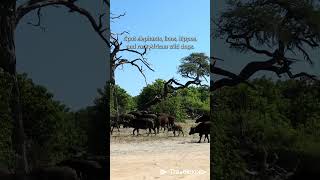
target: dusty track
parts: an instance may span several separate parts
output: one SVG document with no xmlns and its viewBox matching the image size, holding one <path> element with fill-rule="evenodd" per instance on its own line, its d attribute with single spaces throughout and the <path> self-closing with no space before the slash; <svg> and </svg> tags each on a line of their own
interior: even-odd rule
<svg viewBox="0 0 320 180">
<path fill-rule="evenodd" d="M 132 137 L 132 129 L 120 129 L 120 133 L 115 130 L 115 131 L 111 139 L 111 180 L 150 180 L 159 179 L 172 180 L 176 179 L 197 180 L 209 180 L 210 172 L 210 143 L 197 143 L 199 136 L 197 135 L 188 136 L 189 128 L 192 124 L 189 120 L 187 124 L 182 124 L 184 127 L 185 136 L 174 137 L 172 132 L 167 133 L 167 132 L 147 137 L 144 130 L 140 130 L 141 136 L 137 137 Z"/>
</svg>

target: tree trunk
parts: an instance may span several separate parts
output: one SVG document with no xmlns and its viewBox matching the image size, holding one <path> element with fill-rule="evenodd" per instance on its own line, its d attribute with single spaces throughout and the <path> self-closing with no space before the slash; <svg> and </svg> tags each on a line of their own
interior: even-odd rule
<svg viewBox="0 0 320 180">
<path fill-rule="evenodd" d="M 116 107 L 116 116 L 117 120 L 116 118 L 117 123 L 119 123 L 119 113 L 118 102 L 116 90 L 115 77 L 115 66 L 116 65 L 112 64 L 111 69 L 111 92 L 113 96 L 114 103 L 113 104 L 115 109 Z"/>
<path fill-rule="evenodd" d="M 25 174 L 28 170 L 28 164 L 27 162 L 25 136 L 23 124 L 22 113 L 20 98 L 20 94 L 17 76 L 16 67 L 15 45 L 14 40 L 14 35 L 16 23 L 15 11 L 16 7 L 16 0 L 2 0 L 0 3 L 0 66 L 4 71 L 9 73 L 12 78 L 13 86 L 11 94 L 12 101 L 11 110 L 13 115 L 14 123 L 14 128 L 12 140 L 14 145 L 14 149 L 16 154 L 16 174 Z"/>
<path fill-rule="evenodd" d="M 18 81 L 17 76 L 17 74 L 13 74 L 13 86 L 12 95 L 13 93 L 12 99 L 13 97 L 12 110 L 14 119 L 14 123 L 13 142 L 14 146 L 15 144 L 16 160 L 16 170 L 17 174 L 23 174 L 29 171 L 28 166 L 26 144 L 26 139 L 24 129 L 22 114 L 21 99 Z"/>
</svg>

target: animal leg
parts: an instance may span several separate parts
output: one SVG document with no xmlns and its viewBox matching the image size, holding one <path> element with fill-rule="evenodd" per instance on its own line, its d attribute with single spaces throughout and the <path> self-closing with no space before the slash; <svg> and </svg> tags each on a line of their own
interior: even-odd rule
<svg viewBox="0 0 320 180">
<path fill-rule="evenodd" d="M 199 144 L 201 142 L 202 134 L 199 134 L 200 138 L 198 142 Z"/>
<path fill-rule="evenodd" d="M 112 126 L 111 131 L 111 135 L 113 132 L 114 126 Z"/>
</svg>

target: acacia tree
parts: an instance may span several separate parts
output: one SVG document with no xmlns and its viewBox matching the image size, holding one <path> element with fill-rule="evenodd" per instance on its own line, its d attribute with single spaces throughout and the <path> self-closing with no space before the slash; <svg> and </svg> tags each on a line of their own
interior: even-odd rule
<svg viewBox="0 0 320 180">
<path fill-rule="evenodd" d="M 24 16 L 34 11 L 37 11 L 38 21 L 34 26 L 41 26 L 41 10 L 46 7 L 50 6 L 67 8 L 71 12 L 78 13 L 88 20 L 95 31 L 107 45 L 107 47 L 110 47 L 109 40 L 108 27 L 105 26 L 103 18 L 106 14 L 106 12 L 100 13 L 98 17 L 93 16 L 91 12 L 81 7 L 77 4 L 78 0 L 28 0 L 21 2 L 14 0 L 2 0 L 0 3 L 0 67 L 5 72 L 11 74 L 13 85 L 11 96 L 13 100 L 12 107 L 12 112 L 15 122 L 14 138 L 13 139 L 17 155 L 16 160 L 16 168 L 18 174 L 28 172 L 28 164 L 26 154 L 26 146 L 23 122 L 19 88 L 17 77 L 15 47 L 15 31 L 18 24 L 20 23 Z M 105 4 L 107 8 L 110 6 L 109 0 L 102 0 L 103 4 Z"/>
<path fill-rule="evenodd" d="M 181 63 L 178 68 L 178 72 L 183 78 L 187 78 L 189 80 L 184 84 L 179 82 L 174 78 L 172 78 L 168 80 L 164 83 L 164 91 L 159 94 L 158 94 L 150 101 L 143 106 L 142 109 L 147 109 L 151 106 L 160 102 L 178 90 L 186 88 L 192 85 L 205 86 L 207 86 L 201 82 L 206 81 L 209 76 L 209 69 L 210 65 L 209 64 L 209 57 L 207 56 L 203 53 L 191 53 L 190 55 L 181 59 Z"/>
<path fill-rule="evenodd" d="M 320 15 L 319 6 L 315 0 L 252 0 L 246 1 L 236 0 L 232 0 L 227 3 L 229 8 L 218 17 L 215 21 L 214 38 L 223 38 L 230 48 L 238 50 L 243 53 L 252 52 L 266 58 L 266 61 L 257 61 L 253 60 L 246 65 L 238 75 L 232 72 L 215 66 L 216 62 L 219 58 L 213 58 L 213 64 L 211 67 L 211 72 L 216 75 L 220 75 L 225 77 L 216 81 L 212 82 L 211 90 L 213 91 L 225 86 L 233 86 L 242 83 L 246 83 L 249 78 L 259 71 L 267 71 L 275 73 L 279 77 L 285 73 L 291 79 L 302 77 L 313 79 L 317 77 L 306 72 L 300 72 L 296 74 L 292 73 L 292 64 L 298 61 L 304 61 L 310 64 L 314 64 L 307 50 L 319 47 L 320 37 Z M 303 59 L 298 59 L 299 55 L 303 55 Z"/>
<path fill-rule="evenodd" d="M 213 21 L 215 26 L 214 33 L 214 38 L 219 38 L 224 39 L 231 49 L 235 49 L 243 53 L 250 52 L 265 57 L 265 61 L 252 60 L 241 69 L 239 75 L 228 70 L 217 67 L 217 60 L 222 60 L 214 56 L 210 70 L 213 75 L 221 75 L 223 78 L 211 82 L 211 92 L 226 86 L 234 86 L 244 82 L 254 88 L 248 81 L 256 72 L 265 71 L 274 73 L 279 77 L 286 74 L 290 79 L 301 78 L 306 78 L 312 80 L 318 80 L 316 76 L 305 72 L 293 73 L 292 66 L 295 62 L 300 61 L 312 64 L 314 63 L 310 56 L 309 50 L 317 48 L 320 42 L 320 14 L 318 1 L 312 0 L 250 0 L 246 1 L 236 0 L 231 0 L 227 2 L 228 8 L 219 15 L 217 19 Z M 263 157 L 261 163 L 262 170 L 253 170 L 245 169 L 246 173 L 263 179 L 270 178 L 270 176 L 277 176 L 286 179 L 293 172 L 281 171 L 276 172 L 277 166 L 268 160 L 268 148 L 262 147 Z"/>
</svg>

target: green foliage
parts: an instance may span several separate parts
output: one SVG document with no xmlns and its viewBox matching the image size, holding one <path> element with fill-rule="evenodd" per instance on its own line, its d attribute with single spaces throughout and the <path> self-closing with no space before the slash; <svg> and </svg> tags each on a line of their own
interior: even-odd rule
<svg viewBox="0 0 320 180">
<path fill-rule="evenodd" d="M 144 106 L 144 104 L 148 103 L 153 100 L 154 97 L 162 95 L 164 90 L 164 86 L 165 80 L 160 79 L 156 79 L 152 84 L 148 84 L 147 86 L 143 88 L 141 92 L 137 98 L 137 108 L 140 109 Z"/>
<path fill-rule="evenodd" d="M 13 126 L 12 121 L 10 106 L 9 107 L 10 101 L 10 95 L 9 88 L 2 88 L 7 86 L 10 87 L 11 85 L 8 74 L 7 74 L 0 72 L 0 128 L 1 126 L 0 133 L 0 160 L 1 164 L 5 164 L 9 166 L 9 167 L 13 167 L 13 158 L 12 143 L 11 138 Z"/>
<path fill-rule="evenodd" d="M 85 137 L 85 129 L 82 129 L 79 125 L 74 115 L 66 106 L 59 102 L 54 100 L 52 95 L 45 87 L 34 84 L 32 80 L 28 78 L 26 74 L 18 75 L 18 79 L 21 96 L 21 102 L 23 113 L 24 128 L 26 133 L 27 151 L 31 167 L 35 166 L 52 164 L 71 155 L 70 149 L 74 147 L 85 149 L 87 141 Z M 13 154 L 14 148 L 12 145 L 11 140 L 14 136 L 13 128 L 14 124 L 10 107 L 10 91 L 12 87 L 11 78 L 5 74 L 1 73 L 0 84 L 0 122 L 1 126 L 0 133 L 0 161 L 6 163 L 9 167 L 13 167 Z"/>
<path fill-rule="evenodd" d="M 109 126 L 110 118 L 110 103 L 111 93 L 110 91 L 111 89 L 109 84 L 106 84 L 103 89 L 99 89 L 98 92 L 99 94 L 94 101 L 94 106 L 92 107 L 88 107 L 87 110 L 89 118 L 88 119 L 88 139 L 89 145 L 88 143 L 89 150 L 88 150 L 90 154 L 99 155 L 105 156 L 106 154 L 109 142 L 108 138 L 109 138 L 108 130 Z"/>
<path fill-rule="evenodd" d="M 190 110 L 195 113 L 203 112 L 205 111 L 209 111 L 209 106 L 210 108 L 209 101 L 210 101 L 208 89 L 204 88 L 194 87 L 190 87 L 178 90 L 177 92 L 169 96 L 165 99 L 161 101 L 161 102 L 150 107 L 152 111 L 157 112 L 161 112 L 170 114 L 176 117 L 177 121 L 183 121 L 186 119 L 189 112 L 191 112 L 187 110 Z M 160 96 L 163 91 L 165 80 L 158 79 L 154 82 L 146 86 L 137 97 L 137 102 L 138 108 L 142 108 L 144 104 L 149 102 L 156 96 Z"/>
<path fill-rule="evenodd" d="M 182 103 L 183 109 L 188 110 L 189 110 L 188 113 L 191 117 L 194 114 L 201 114 L 204 112 L 209 112 L 210 110 L 210 99 L 209 92 L 208 88 L 200 87 L 196 87 L 192 86 L 190 87 L 185 89 L 181 89 L 180 92 L 180 94 L 182 98 Z"/>
<path fill-rule="evenodd" d="M 169 98 L 168 98 L 155 105 L 154 104 L 151 108 L 152 111 L 160 113 L 160 112 L 169 114 L 174 116 L 175 118 L 176 116 L 176 121 L 184 122 L 185 118 L 186 118 L 186 114 L 185 110 L 182 105 L 182 98 L 178 96 L 174 96 Z"/>
<path fill-rule="evenodd" d="M 184 58 L 181 59 L 181 63 L 178 68 L 178 73 L 181 74 L 182 77 L 187 78 L 204 77 L 209 76 L 209 57 L 207 56 L 203 53 L 193 53 L 188 56 Z"/>
<path fill-rule="evenodd" d="M 136 107 L 136 102 L 133 97 L 128 94 L 124 89 L 117 85 L 114 86 L 114 87 L 117 99 L 119 111 L 120 114 L 125 113 L 129 111 L 131 111 L 135 109 Z M 116 115 L 116 111 L 114 95 L 113 93 L 110 93 L 110 97 L 111 99 L 110 103 L 111 111 L 111 115 L 115 116 Z"/>
<path fill-rule="evenodd" d="M 304 80 L 291 80 L 275 82 L 269 79 L 261 78 L 250 82 L 258 89 L 254 90 L 246 85 L 242 84 L 235 87 L 225 87 L 213 93 L 211 97 L 211 101 L 219 105 L 212 110 L 214 122 L 212 147 L 213 155 L 212 160 L 215 165 L 214 176 L 217 179 L 249 179 L 248 175 L 243 170 L 255 163 L 262 163 L 258 160 L 252 160 L 248 155 L 258 154 L 264 147 L 269 153 L 290 150 L 291 152 L 302 153 L 307 156 L 312 155 L 320 156 L 319 150 L 320 144 L 320 138 L 318 130 L 320 123 L 320 98 L 319 93 L 320 87 L 320 83 L 311 83 Z"/>
</svg>

